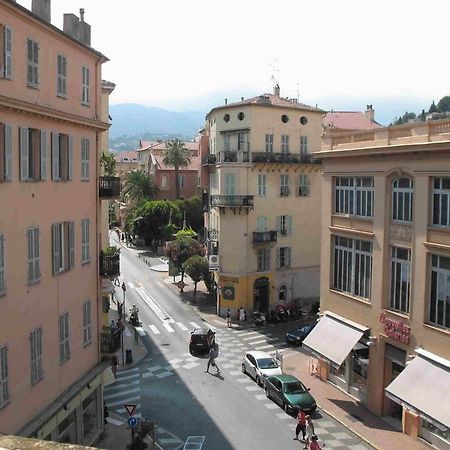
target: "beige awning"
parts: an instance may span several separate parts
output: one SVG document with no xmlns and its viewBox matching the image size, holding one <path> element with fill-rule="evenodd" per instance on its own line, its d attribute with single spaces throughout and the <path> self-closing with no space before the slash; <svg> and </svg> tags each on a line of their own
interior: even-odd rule
<svg viewBox="0 0 450 450">
<path fill-rule="evenodd" d="M 303 342 L 303 347 L 308 349 L 317 356 L 325 359 L 335 366 L 340 366 L 358 341 L 369 328 L 355 323 L 335 314 L 326 311 L 325 314 Z"/>
<path fill-rule="evenodd" d="M 407 408 L 416 412 L 439 428 L 445 430 L 450 428 L 450 402 L 447 397 L 450 391 L 450 361 L 444 359 L 422 349 L 418 349 L 416 357 L 408 363 L 406 367 L 385 390 L 387 397 Z"/>
</svg>

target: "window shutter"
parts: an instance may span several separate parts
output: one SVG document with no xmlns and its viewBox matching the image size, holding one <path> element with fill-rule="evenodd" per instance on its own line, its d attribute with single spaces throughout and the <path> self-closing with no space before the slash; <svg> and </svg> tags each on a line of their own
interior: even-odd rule
<svg viewBox="0 0 450 450">
<path fill-rule="evenodd" d="M 278 248 L 276 252 L 276 262 L 278 269 L 280 266 L 280 256 L 281 248 Z"/>
<path fill-rule="evenodd" d="M 53 258 L 53 275 L 57 275 L 59 271 L 60 249 L 59 244 L 60 240 L 58 237 L 60 230 L 59 224 L 53 224 L 52 227 L 52 236 Z"/>
<path fill-rule="evenodd" d="M 287 252 L 285 253 L 287 253 L 286 258 L 287 262 L 287 266 L 290 267 L 291 265 L 291 247 L 286 248 Z"/>
<path fill-rule="evenodd" d="M 29 172 L 29 139 L 28 128 L 22 127 L 20 129 L 20 178 L 22 182 L 28 180 Z"/>
<path fill-rule="evenodd" d="M 262 231 L 266 231 L 267 229 L 267 217 L 263 217 L 262 223 L 262 227 L 263 227 Z"/>
<path fill-rule="evenodd" d="M 33 254 L 34 249 L 33 236 L 33 229 L 28 229 L 27 232 L 28 255 L 28 280 L 29 282 L 35 279 L 34 273 Z"/>
<path fill-rule="evenodd" d="M 4 290 L 6 286 L 5 285 L 5 262 L 4 253 L 5 255 L 4 248 L 4 237 L 1 233 L 0 236 L 0 292 Z"/>
<path fill-rule="evenodd" d="M 52 133 L 52 179 L 55 180 L 59 180 L 59 159 L 60 155 L 59 148 L 59 134 L 57 133 Z"/>
<path fill-rule="evenodd" d="M 5 151 L 6 153 L 5 144 L 5 125 L 2 123 L 0 123 L 0 181 L 5 181 L 6 177 L 6 169 L 5 164 L 6 160 Z M 1 29 L 1 25 L 0 23 L 0 27 Z"/>
<path fill-rule="evenodd" d="M 288 215 L 286 217 L 286 226 L 287 234 L 290 235 L 292 234 L 292 216 Z"/>
<path fill-rule="evenodd" d="M 47 135 L 46 131 L 40 131 L 40 179 L 42 180 L 46 180 L 46 175 L 47 155 Z"/>
<path fill-rule="evenodd" d="M 73 268 L 75 263 L 74 244 L 74 222 L 68 222 L 69 232 L 69 268 Z"/>
<path fill-rule="evenodd" d="M 281 216 L 277 216 L 276 219 L 276 226 L 277 234 L 279 235 L 281 232 Z"/>
<path fill-rule="evenodd" d="M 73 160 L 73 137 L 69 135 L 68 138 L 68 179 L 71 180 L 72 180 Z"/>
<path fill-rule="evenodd" d="M 40 259 L 39 238 L 39 228 L 34 228 L 33 232 L 34 236 L 34 247 L 33 251 L 34 257 L 34 270 L 35 278 L 36 280 L 40 279 Z"/>
<path fill-rule="evenodd" d="M 5 133 L 5 180 L 12 181 L 12 125 L 5 125 L 4 131 Z"/>
<path fill-rule="evenodd" d="M 6 26 L 4 30 L 5 34 L 5 61 L 4 59 L 5 68 L 4 75 L 5 73 L 5 78 L 11 79 L 12 75 L 12 30 Z"/>
</svg>

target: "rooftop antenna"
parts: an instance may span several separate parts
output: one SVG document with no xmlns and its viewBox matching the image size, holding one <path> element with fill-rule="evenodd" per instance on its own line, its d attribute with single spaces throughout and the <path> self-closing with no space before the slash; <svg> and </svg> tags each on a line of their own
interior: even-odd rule
<svg viewBox="0 0 450 450">
<path fill-rule="evenodd" d="M 275 58 L 274 61 L 269 64 L 270 65 L 272 69 L 272 73 L 271 77 L 272 87 L 276 85 L 274 84 L 279 84 L 279 70 L 277 67 L 277 58 Z"/>
</svg>

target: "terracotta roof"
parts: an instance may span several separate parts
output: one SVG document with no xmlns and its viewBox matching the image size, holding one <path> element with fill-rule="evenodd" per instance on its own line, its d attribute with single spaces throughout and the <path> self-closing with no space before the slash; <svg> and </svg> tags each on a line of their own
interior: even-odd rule
<svg viewBox="0 0 450 450">
<path fill-rule="evenodd" d="M 149 158 L 149 165 L 150 161 L 157 166 L 159 170 L 173 171 L 174 169 L 173 167 L 164 165 L 163 160 L 162 152 L 152 150 L 150 154 L 152 158 Z M 194 154 L 191 151 L 190 162 L 187 167 L 179 167 L 180 172 L 187 171 L 198 171 L 200 159 L 198 155 L 198 152 Z"/>
<path fill-rule="evenodd" d="M 322 109 L 298 102 L 296 99 L 290 99 L 277 96 L 269 93 L 266 93 L 261 95 L 244 100 L 239 102 L 231 103 L 213 108 L 207 115 L 211 114 L 211 112 L 215 110 L 238 106 L 250 105 L 254 105 L 269 106 L 286 108 L 299 110 L 303 110 L 317 112 L 326 112 L 322 110 Z"/>
<path fill-rule="evenodd" d="M 364 112 L 350 111 L 335 111 L 326 113 L 323 119 L 323 124 L 331 128 L 341 129 L 348 130 L 360 130 L 380 128 L 382 127 L 378 122 L 370 120 L 365 116 Z"/>
<path fill-rule="evenodd" d="M 142 151 L 146 150 L 153 149 L 161 151 L 165 148 L 165 145 L 166 141 L 140 141 L 140 147 L 136 150 L 138 151 Z M 183 141 L 184 144 L 187 149 L 193 151 L 198 151 L 199 146 L 198 142 L 187 141 Z"/>
<path fill-rule="evenodd" d="M 121 163 L 124 162 L 134 162 L 131 160 L 135 159 L 134 163 L 135 162 L 137 162 L 137 152 L 135 151 L 124 151 L 126 152 L 122 152 L 115 156 L 116 163 L 117 162 Z M 124 161 L 125 158 L 128 158 L 128 161 Z"/>
</svg>

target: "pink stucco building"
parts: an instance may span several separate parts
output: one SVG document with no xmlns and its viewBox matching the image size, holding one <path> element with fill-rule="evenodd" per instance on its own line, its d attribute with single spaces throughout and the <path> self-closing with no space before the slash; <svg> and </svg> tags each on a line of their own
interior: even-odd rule
<svg viewBox="0 0 450 450">
<path fill-rule="evenodd" d="M 90 26 L 74 14 L 64 14 L 64 32 L 50 23 L 50 0 L 32 0 L 32 12 L 12 0 L 0 0 L 0 140 L 0 332 L 0 432 L 89 445 L 98 438 L 103 429 L 103 406 L 102 391 L 104 366 L 101 362 L 99 335 L 101 284 L 98 255 L 101 247 L 101 203 L 99 195 L 99 175 L 98 152 L 104 135 L 109 126 L 102 105 L 101 65 L 108 59 L 90 46 Z M 110 180 L 101 179 L 102 195 L 109 195 Z"/>
</svg>

